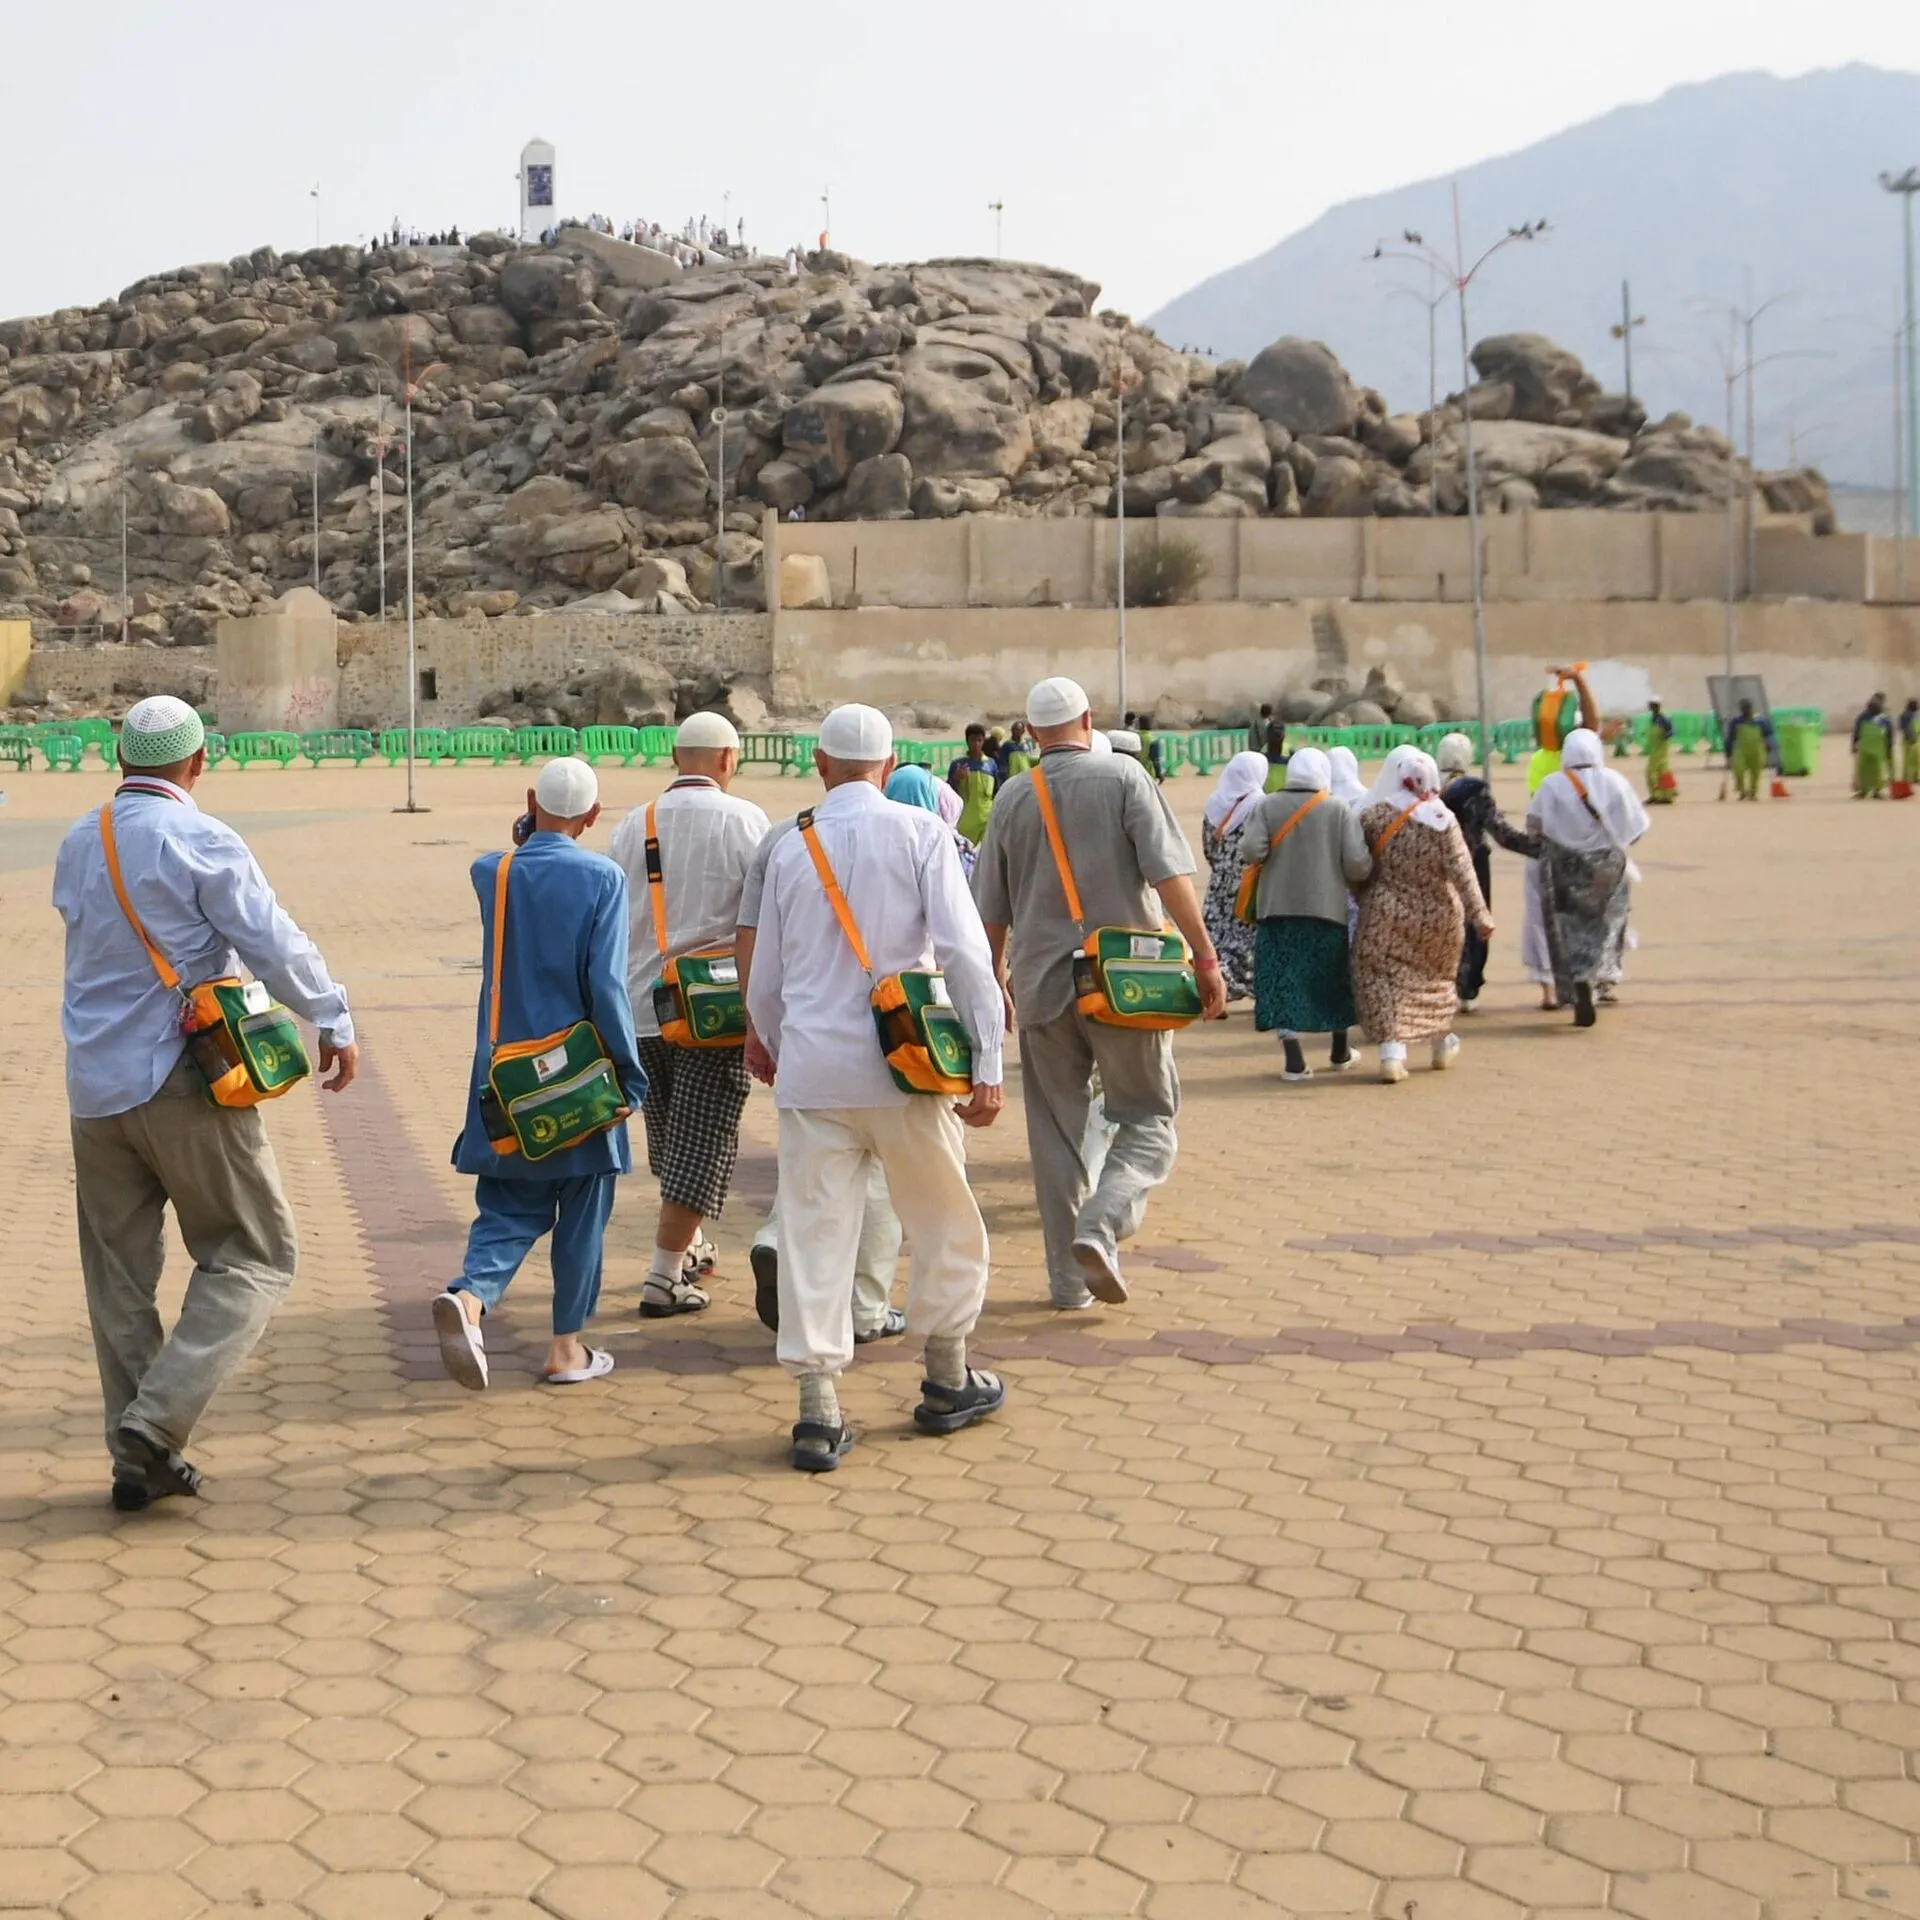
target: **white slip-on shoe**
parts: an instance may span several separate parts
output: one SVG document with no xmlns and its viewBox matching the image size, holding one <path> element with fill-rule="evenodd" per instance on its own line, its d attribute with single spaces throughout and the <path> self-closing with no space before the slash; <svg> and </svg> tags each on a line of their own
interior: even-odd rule
<svg viewBox="0 0 1920 1920">
<path fill-rule="evenodd" d="M 482 1391 L 489 1385 L 489 1372 L 481 1326 L 468 1317 L 460 1295 L 449 1289 L 432 1301 L 432 1318 L 444 1367 L 454 1381 L 470 1391 Z"/>
<path fill-rule="evenodd" d="M 1089 1291 L 1097 1299 L 1111 1305 L 1125 1304 L 1129 1296 L 1128 1290 L 1119 1268 L 1116 1254 L 1110 1253 L 1095 1241 L 1075 1239 L 1071 1250 L 1085 1278 Z"/>
<path fill-rule="evenodd" d="M 1431 1066 L 1435 1072 L 1446 1071 L 1454 1064 L 1461 1050 L 1461 1042 L 1457 1035 L 1449 1033 L 1434 1040 L 1432 1044 Z"/>
<path fill-rule="evenodd" d="M 1408 1070 L 1403 1059 L 1381 1059 L 1378 1078 L 1382 1084 L 1397 1084 L 1405 1082 L 1408 1077 Z"/>
</svg>

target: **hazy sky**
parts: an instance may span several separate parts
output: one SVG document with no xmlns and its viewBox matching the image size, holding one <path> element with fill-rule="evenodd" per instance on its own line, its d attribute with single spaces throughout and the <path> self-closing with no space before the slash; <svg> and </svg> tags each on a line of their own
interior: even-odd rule
<svg viewBox="0 0 1920 1920">
<path fill-rule="evenodd" d="M 207 0 L 185 12 L 134 0 L 48 7 L 0 0 L 13 185 L 0 202 L 0 317 L 104 299 L 147 272 L 272 244 L 297 249 L 319 233 L 329 241 L 359 238 L 392 220 L 469 228 L 511 220 L 518 149 L 536 134 L 556 143 L 562 208 L 674 221 L 729 204 L 752 240 L 779 246 L 818 234 L 830 184 L 834 243 L 870 261 L 993 251 L 992 200 L 1005 200 L 1005 253 L 1073 268 L 1104 284 L 1109 302 L 1141 316 L 1206 274 L 1260 251 L 1338 201 L 1467 164 L 1679 82 L 1755 66 L 1788 75 L 1850 61 L 1920 69 L 1920 8 L 1874 0 L 1623 0 L 1579 10 L 1527 0 L 1313 0 L 1214 0 L 1202 6 L 1071 0 L 971 0 L 967 6 L 730 0 L 699 7 L 630 0 L 346 0 L 296 9 L 282 0 Z"/>
</svg>

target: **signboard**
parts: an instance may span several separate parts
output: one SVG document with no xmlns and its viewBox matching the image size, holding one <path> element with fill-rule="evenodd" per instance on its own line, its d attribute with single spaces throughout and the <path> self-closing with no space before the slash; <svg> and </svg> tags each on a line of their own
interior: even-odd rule
<svg viewBox="0 0 1920 1920">
<path fill-rule="evenodd" d="M 527 167 L 526 188 L 526 203 L 528 207 L 550 209 L 553 205 L 553 167 L 549 164 L 532 164 Z"/>
</svg>

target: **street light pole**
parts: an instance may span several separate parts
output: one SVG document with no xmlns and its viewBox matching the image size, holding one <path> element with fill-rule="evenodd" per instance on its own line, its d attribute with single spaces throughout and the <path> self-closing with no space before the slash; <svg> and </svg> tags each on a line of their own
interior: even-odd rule
<svg viewBox="0 0 1920 1920">
<path fill-rule="evenodd" d="M 1003 247 L 1003 228 L 1004 200 L 998 198 L 989 204 L 988 209 L 995 214 L 996 229 L 995 248 L 995 260 L 1002 258 Z"/>
<path fill-rule="evenodd" d="M 1636 316 L 1632 313 L 1630 283 L 1623 278 L 1621 320 L 1610 329 L 1612 336 L 1622 342 L 1624 361 L 1624 392 L 1627 399 L 1633 399 L 1632 340 L 1634 330 L 1646 324 L 1645 316 Z"/>
<path fill-rule="evenodd" d="M 1883 189 L 1901 197 L 1903 210 L 1905 374 L 1906 400 L 1905 531 L 1908 537 L 1920 537 L 1920 382 L 1916 365 L 1916 303 L 1913 201 L 1920 188 L 1920 167 L 1910 167 L 1898 176 L 1883 172 L 1878 179 Z"/>
<path fill-rule="evenodd" d="M 1490 781 L 1492 736 L 1487 683 L 1487 643 L 1479 494 L 1470 393 L 1472 376 L 1467 294 L 1475 278 L 1493 257 L 1509 245 L 1538 238 L 1549 229 L 1544 217 L 1512 228 L 1469 264 L 1465 253 L 1458 181 L 1451 191 L 1455 249 L 1451 258 L 1425 241 L 1420 233 L 1407 229 L 1401 236 L 1404 247 L 1378 243 L 1370 259 L 1403 258 L 1417 261 L 1445 278 L 1458 299 L 1461 349 L 1463 454 L 1466 470 L 1477 704 L 1482 776 Z"/>
</svg>

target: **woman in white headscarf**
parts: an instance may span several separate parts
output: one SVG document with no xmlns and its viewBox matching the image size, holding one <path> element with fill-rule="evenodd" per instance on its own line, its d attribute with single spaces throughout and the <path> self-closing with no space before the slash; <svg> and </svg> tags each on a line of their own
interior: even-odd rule
<svg viewBox="0 0 1920 1920">
<path fill-rule="evenodd" d="M 1440 798 L 1440 774 L 1432 757 L 1409 745 L 1390 753 L 1359 817 L 1374 868 L 1363 893 L 1352 962 L 1356 1008 L 1367 1037 L 1380 1047 L 1380 1078 L 1389 1084 L 1405 1080 L 1408 1043 L 1429 1040 L 1436 1072 L 1451 1066 L 1460 1045 L 1452 1030 L 1457 1008 L 1456 980 L 1467 926 L 1489 938 L 1494 927 L 1457 822 Z"/>
<path fill-rule="evenodd" d="M 1262 753 L 1247 751 L 1235 755 L 1225 764 L 1203 809 L 1202 848 L 1211 876 L 1203 907 L 1203 918 L 1219 956 L 1229 1000 L 1244 998 L 1253 992 L 1254 930 L 1235 919 L 1234 910 L 1242 864 L 1236 850 L 1239 829 L 1260 798 L 1270 765 Z"/>
<path fill-rule="evenodd" d="M 1336 746 L 1329 751 L 1328 758 L 1331 771 L 1331 793 L 1354 809 L 1365 805 L 1369 789 L 1360 776 L 1358 759 L 1353 750 L 1345 746 Z"/>
<path fill-rule="evenodd" d="M 1459 823 L 1484 900 L 1491 906 L 1490 838 L 1509 851 L 1530 859 L 1537 851 L 1536 843 L 1509 823 L 1494 800 L 1487 780 L 1474 773 L 1474 744 L 1469 736 L 1457 732 L 1446 735 L 1437 745 L 1436 760 L 1443 779 L 1442 799 Z M 1470 1013 L 1484 985 L 1489 947 L 1473 927 L 1467 928 L 1457 983 L 1461 1013 Z"/>
<path fill-rule="evenodd" d="M 1627 850 L 1648 831 L 1649 817 L 1627 779 L 1607 768 L 1599 734 L 1581 727 L 1566 736 L 1560 770 L 1547 776 L 1529 807 L 1528 825 L 1540 838 L 1539 867 L 1544 929 L 1555 989 L 1562 1004 L 1572 1001 L 1576 1026 L 1595 1024 L 1595 990 L 1619 978 L 1627 938 L 1631 864 Z"/>
<path fill-rule="evenodd" d="M 1283 1078 L 1292 1083 L 1312 1079 L 1301 1045 L 1302 1034 L 1331 1034 L 1330 1069 L 1341 1072 L 1353 1064 L 1348 1031 L 1356 1023 L 1347 924 L 1350 890 L 1367 879 L 1373 864 L 1356 813 L 1332 794 L 1329 758 L 1317 748 L 1302 748 L 1290 756 L 1284 789 L 1259 799 L 1239 831 L 1239 855 L 1245 866 L 1258 869 L 1249 909 L 1256 931 L 1254 985 L 1257 1029 L 1278 1032 L 1286 1055 Z"/>
</svg>

